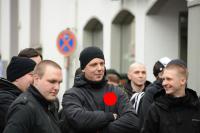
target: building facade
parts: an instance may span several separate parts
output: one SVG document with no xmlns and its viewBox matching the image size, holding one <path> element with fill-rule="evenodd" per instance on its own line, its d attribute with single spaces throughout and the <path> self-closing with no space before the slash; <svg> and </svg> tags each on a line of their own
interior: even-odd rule
<svg viewBox="0 0 200 133">
<path fill-rule="evenodd" d="M 200 26 L 198 25 L 200 20 L 199 8 L 200 0 L 135 0 L 0 0 L 0 48 L 1 60 L 6 64 L 13 55 L 17 55 L 20 50 L 27 47 L 32 47 L 40 49 L 45 59 L 50 59 L 56 61 L 63 67 L 64 79 L 59 96 L 60 100 L 65 90 L 69 88 L 73 85 L 73 81 L 75 70 L 79 67 L 79 63 L 78 59 L 80 51 L 85 47 L 90 46 L 98 46 L 104 51 L 106 62 L 106 67 L 115 69 L 121 73 L 126 73 L 129 65 L 135 61 L 141 62 L 147 64 L 147 74 L 150 81 L 154 80 L 152 69 L 155 62 L 162 57 L 166 56 L 170 58 L 180 58 L 186 61 L 189 67 L 189 81 L 188 86 L 198 90 L 199 86 L 200 74 L 196 73 L 200 65 L 200 61 L 198 57 L 199 44 L 198 46 L 199 38 Z M 65 29 L 69 29 L 75 33 L 77 41 L 77 47 L 75 52 L 69 57 L 65 57 L 57 51 L 56 42 L 59 33 Z"/>
</svg>

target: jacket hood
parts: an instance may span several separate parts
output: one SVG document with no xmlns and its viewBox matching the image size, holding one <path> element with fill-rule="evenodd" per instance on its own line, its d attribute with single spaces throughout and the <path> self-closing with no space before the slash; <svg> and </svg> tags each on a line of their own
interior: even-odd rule
<svg viewBox="0 0 200 133">
<path fill-rule="evenodd" d="M 200 104 L 196 92 L 190 89 L 186 88 L 185 93 L 186 91 L 186 95 L 184 97 L 180 97 L 178 98 L 167 95 L 166 94 L 164 89 L 155 94 L 154 99 L 156 104 L 162 108 L 167 110 L 168 109 L 172 107 L 185 106 L 192 107 L 196 107 L 198 103 L 199 104 Z"/>
<path fill-rule="evenodd" d="M 21 89 L 20 91 L 18 87 L 6 79 L 2 78 L 0 80 L 0 84 L 1 88 L 0 91 L 4 91 L 11 92 L 13 94 L 18 95 L 22 93 Z"/>
<path fill-rule="evenodd" d="M 81 74 L 76 75 L 74 79 L 74 83 L 73 87 L 78 87 L 83 86 L 88 83 L 84 80 L 84 76 L 83 73 L 79 73 Z"/>
</svg>

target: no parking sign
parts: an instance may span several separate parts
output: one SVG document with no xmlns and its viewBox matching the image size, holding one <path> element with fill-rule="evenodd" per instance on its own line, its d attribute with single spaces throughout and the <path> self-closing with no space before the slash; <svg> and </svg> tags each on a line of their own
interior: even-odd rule
<svg viewBox="0 0 200 133">
<path fill-rule="evenodd" d="M 58 35 L 57 42 L 57 47 L 60 53 L 64 55 L 66 57 L 70 56 L 75 50 L 76 46 L 76 38 L 73 32 L 72 32 L 68 29 L 65 30 L 59 33 L 61 34 Z"/>
</svg>

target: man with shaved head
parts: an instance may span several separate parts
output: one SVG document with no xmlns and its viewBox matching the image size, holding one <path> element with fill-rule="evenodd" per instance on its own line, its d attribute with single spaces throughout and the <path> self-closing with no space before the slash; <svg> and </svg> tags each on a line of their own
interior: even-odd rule
<svg viewBox="0 0 200 133">
<path fill-rule="evenodd" d="M 147 73 L 146 68 L 146 66 L 144 64 L 136 62 L 137 63 L 134 63 L 129 66 L 128 73 L 127 75 L 129 80 L 127 84 L 124 85 L 126 86 L 124 86 L 127 93 L 129 97 L 130 99 L 134 93 L 138 92 L 142 92 L 146 89 L 144 88 L 150 84 L 150 82 L 146 80 Z"/>
<path fill-rule="evenodd" d="M 125 84 L 124 89 L 125 87 L 125 92 L 127 92 L 129 98 L 133 106 L 133 107 L 140 118 L 142 112 L 141 111 L 140 104 L 142 103 L 142 99 L 144 94 L 145 89 L 150 83 L 150 82 L 146 80 L 147 73 L 146 68 L 147 67 L 143 64 L 138 62 L 135 62 L 129 66 L 128 73 L 127 75 L 129 80 L 127 84 Z"/>
</svg>

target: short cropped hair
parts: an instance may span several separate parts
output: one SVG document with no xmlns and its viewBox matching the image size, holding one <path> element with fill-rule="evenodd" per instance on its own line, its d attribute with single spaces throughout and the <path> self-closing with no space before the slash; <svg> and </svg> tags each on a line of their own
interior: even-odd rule
<svg viewBox="0 0 200 133">
<path fill-rule="evenodd" d="M 133 63 L 129 66 L 128 73 L 130 73 L 134 70 L 136 66 L 144 66 L 145 68 L 146 70 L 146 68 L 145 64 L 139 62 L 135 62 Z"/>
<path fill-rule="evenodd" d="M 178 70 L 179 74 L 180 74 L 186 78 L 187 80 L 188 78 L 188 74 L 189 76 L 187 65 L 183 60 L 177 59 L 173 59 L 175 60 L 172 60 L 167 64 L 166 69 L 172 69 L 170 68 L 174 69 L 174 68 Z"/>
<path fill-rule="evenodd" d="M 52 66 L 53 67 L 61 70 L 60 64 L 59 66 L 56 62 L 55 62 L 51 60 L 44 60 L 42 61 L 38 64 L 36 66 L 34 70 L 34 74 L 37 74 L 40 78 L 43 77 L 43 76 L 45 72 L 45 70 L 47 66 Z"/>
</svg>

